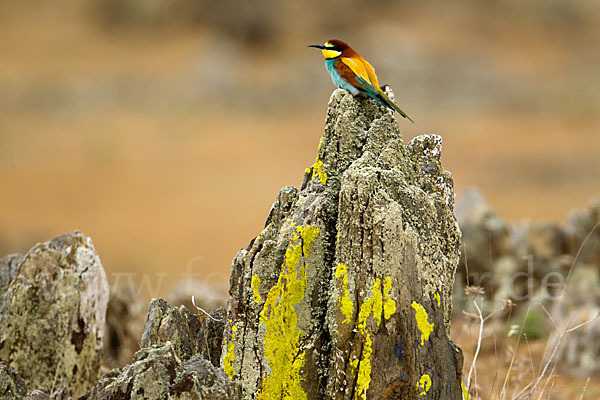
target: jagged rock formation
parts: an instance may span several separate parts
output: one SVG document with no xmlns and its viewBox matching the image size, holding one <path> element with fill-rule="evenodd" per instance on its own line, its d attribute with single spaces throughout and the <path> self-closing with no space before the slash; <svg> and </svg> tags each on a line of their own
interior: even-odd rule
<svg viewBox="0 0 600 400">
<path fill-rule="evenodd" d="M 325 130 L 314 165 L 306 171 L 301 190 L 288 186 L 281 190 L 271 210 L 264 230 L 233 260 L 222 360 L 226 373 L 242 385 L 245 399 L 291 399 L 415 399 L 419 398 L 460 399 L 462 394 L 461 383 L 462 353 L 448 338 L 451 309 L 452 284 L 458 260 L 460 233 L 454 217 L 452 177 L 440 166 L 441 137 L 433 135 L 419 136 L 405 146 L 393 116 L 374 101 L 355 97 L 342 90 L 336 90 L 330 100 Z"/>
<path fill-rule="evenodd" d="M 24 397 L 27 393 L 27 386 L 25 382 L 15 370 L 3 362 L 0 362 L 0 399 L 19 399 Z"/>
<path fill-rule="evenodd" d="M 107 279 L 91 240 L 79 231 L 60 236 L 48 242 L 36 245 L 24 256 L 10 255 L 1 262 L 3 271 L 8 270 L 12 278 L 5 291 L 0 294 L 0 359 L 18 371 L 30 388 L 46 391 L 67 386 L 75 397 L 84 394 L 93 384 L 99 375 L 101 355 L 104 337 L 105 317 L 109 294 Z"/>
<path fill-rule="evenodd" d="M 142 338 L 142 347 L 148 347 L 152 345 L 163 344 L 168 341 L 172 342 L 177 355 L 181 360 L 186 360 L 197 354 L 209 361 L 218 368 L 221 352 L 221 345 L 224 326 L 224 312 L 222 308 L 217 309 L 209 315 L 198 316 L 193 314 L 184 306 L 174 307 L 170 305 L 162 299 L 155 299 L 150 303 L 147 320 Z"/>
<path fill-rule="evenodd" d="M 210 346 L 211 341 L 206 340 L 208 335 L 214 335 L 213 341 L 220 344 L 222 336 L 223 324 L 210 324 L 206 322 L 211 318 L 205 318 L 201 321 L 184 307 L 173 307 L 161 299 L 154 299 L 150 305 L 145 329 L 142 339 L 142 348 L 135 355 L 132 363 L 120 369 L 115 369 L 104 375 L 84 398 L 91 400 L 122 399 L 189 399 L 234 400 L 240 398 L 240 386 L 229 379 L 222 369 L 217 367 L 203 356 L 211 354 L 217 360 L 219 356 L 219 346 Z M 210 316 L 218 321 L 219 311 Z"/>
</svg>

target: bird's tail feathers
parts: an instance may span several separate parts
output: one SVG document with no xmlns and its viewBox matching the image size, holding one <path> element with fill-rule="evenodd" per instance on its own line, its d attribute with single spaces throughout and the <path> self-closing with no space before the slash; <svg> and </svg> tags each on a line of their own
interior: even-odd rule
<svg viewBox="0 0 600 400">
<path fill-rule="evenodd" d="M 407 118 L 410 122 L 414 123 L 414 122 L 403 110 L 399 108 L 397 104 L 390 99 L 382 90 L 378 90 L 378 97 L 380 101 L 396 111 L 402 116 L 405 118 Z"/>
</svg>

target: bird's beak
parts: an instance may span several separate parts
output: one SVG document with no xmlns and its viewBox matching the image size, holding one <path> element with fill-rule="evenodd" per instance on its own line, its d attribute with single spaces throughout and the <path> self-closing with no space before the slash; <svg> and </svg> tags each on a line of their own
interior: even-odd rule
<svg viewBox="0 0 600 400">
<path fill-rule="evenodd" d="M 323 45 L 319 44 L 312 44 L 310 45 L 305 46 L 308 47 L 312 47 L 320 49 L 324 49 L 327 48 Z"/>
</svg>

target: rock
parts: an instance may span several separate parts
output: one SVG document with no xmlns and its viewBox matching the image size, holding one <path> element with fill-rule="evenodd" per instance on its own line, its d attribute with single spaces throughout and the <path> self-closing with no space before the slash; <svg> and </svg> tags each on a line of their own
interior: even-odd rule
<svg viewBox="0 0 600 400">
<path fill-rule="evenodd" d="M 35 390 L 30 393 L 29 393 L 25 399 L 26 400 L 50 400 L 50 396 L 49 396 L 45 393 L 43 391 L 37 390 Z"/>
<path fill-rule="evenodd" d="M 178 357 L 170 341 L 160 345 L 153 345 L 143 348 L 136 353 L 132 364 L 120 369 L 113 370 L 100 379 L 90 392 L 81 399 L 97 400 L 118 399 L 125 398 L 134 400 L 139 399 L 175 399 L 234 400 L 240 398 L 239 386 L 229 380 L 223 371 L 216 368 L 208 361 L 196 355 L 183 363 Z"/>
<path fill-rule="evenodd" d="M 22 259 L 14 259 L 18 263 L 17 272 L 3 296 L 3 306 L 0 312 L 0 359 L 18 371 L 30 387 L 48 392 L 53 388 L 67 386 L 76 397 L 86 392 L 96 380 L 99 374 L 102 348 L 104 339 L 105 317 L 109 294 L 108 283 L 99 258 L 90 239 L 79 231 L 60 236 L 48 242 L 34 246 Z"/>
<path fill-rule="evenodd" d="M 228 313 L 221 360 L 227 375 L 242 385 L 245 398 L 343 399 L 358 398 L 388 398 L 417 399 L 428 393 L 444 399 L 462 398 L 461 382 L 462 352 L 448 339 L 452 287 L 459 254 L 460 232 L 453 214 L 452 176 L 440 165 L 441 137 L 434 135 L 419 136 L 405 147 L 393 115 L 374 101 L 353 96 L 342 90 L 335 90 L 330 102 L 325 130 L 314 165 L 307 169 L 300 191 L 291 187 L 282 188 L 269 215 L 265 229 L 233 261 L 228 304 Z"/>
<path fill-rule="evenodd" d="M 25 382 L 17 372 L 10 366 L 0 361 L 0 398 L 9 400 L 14 399 L 22 399 L 27 393 L 27 386 Z"/>
<path fill-rule="evenodd" d="M 226 318 L 227 315 L 225 309 L 221 307 L 210 313 L 210 315 L 200 315 L 201 325 L 199 335 L 200 350 L 198 355 L 205 359 L 210 361 L 215 367 L 220 367 L 221 347 Z"/>
<path fill-rule="evenodd" d="M 600 267 L 600 226 L 596 226 L 600 221 L 600 197 L 597 197 L 592 200 L 588 209 L 577 212 L 572 212 L 568 220 L 566 230 L 569 237 L 569 241 L 570 253 L 574 256 L 578 254 L 577 262 L 584 264 L 591 264 Z"/>
<path fill-rule="evenodd" d="M 173 307 L 161 299 L 154 299 L 150 304 L 145 328 L 142 338 L 142 346 L 147 347 L 170 342 L 175 350 L 178 357 L 183 360 L 189 359 L 196 354 L 208 360 L 218 367 L 219 365 L 225 317 L 224 309 L 218 309 L 209 315 L 200 314 L 194 316 L 185 306 Z"/>
<path fill-rule="evenodd" d="M 22 254 L 10 254 L 10 255 L 0 258 L 0 310 L 2 309 L 3 301 L 5 296 L 4 295 L 7 290 L 9 285 L 13 281 L 17 274 L 18 268 L 23 258 Z"/>
<path fill-rule="evenodd" d="M 118 368 L 130 363 L 134 353 L 140 349 L 139 341 L 144 329 L 147 306 L 138 297 L 129 285 L 121 285 L 111 292 L 107 310 L 106 321 L 106 338 L 103 356 L 103 365 L 109 368 Z"/>
<path fill-rule="evenodd" d="M 162 344 L 170 340 L 178 358 L 186 361 L 199 351 L 200 347 L 199 339 L 200 323 L 198 317 L 194 316 L 188 309 L 182 306 L 178 307 L 171 306 L 162 299 L 153 299 L 149 306 L 148 315 L 142 339 L 142 347 L 148 347 L 153 345 Z"/>
</svg>

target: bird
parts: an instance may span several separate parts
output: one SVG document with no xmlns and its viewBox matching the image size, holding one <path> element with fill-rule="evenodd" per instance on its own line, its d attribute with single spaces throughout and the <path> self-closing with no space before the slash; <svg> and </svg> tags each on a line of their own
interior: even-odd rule
<svg viewBox="0 0 600 400">
<path fill-rule="evenodd" d="M 313 44 L 306 46 L 321 49 L 324 57 L 327 69 L 331 76 L 332 81 L 337 87 L 348 91 L 355 96 L 361 93 L 370 97 L 387 107 L 398 112 L 399 114 L 413 123 L 415 122 L 385 94 L 379 85 L 378 80 L 373 67 L 361 56 L 346 43 L 338 39 L 333 39 L 321 44 Z"/>
</svg>

